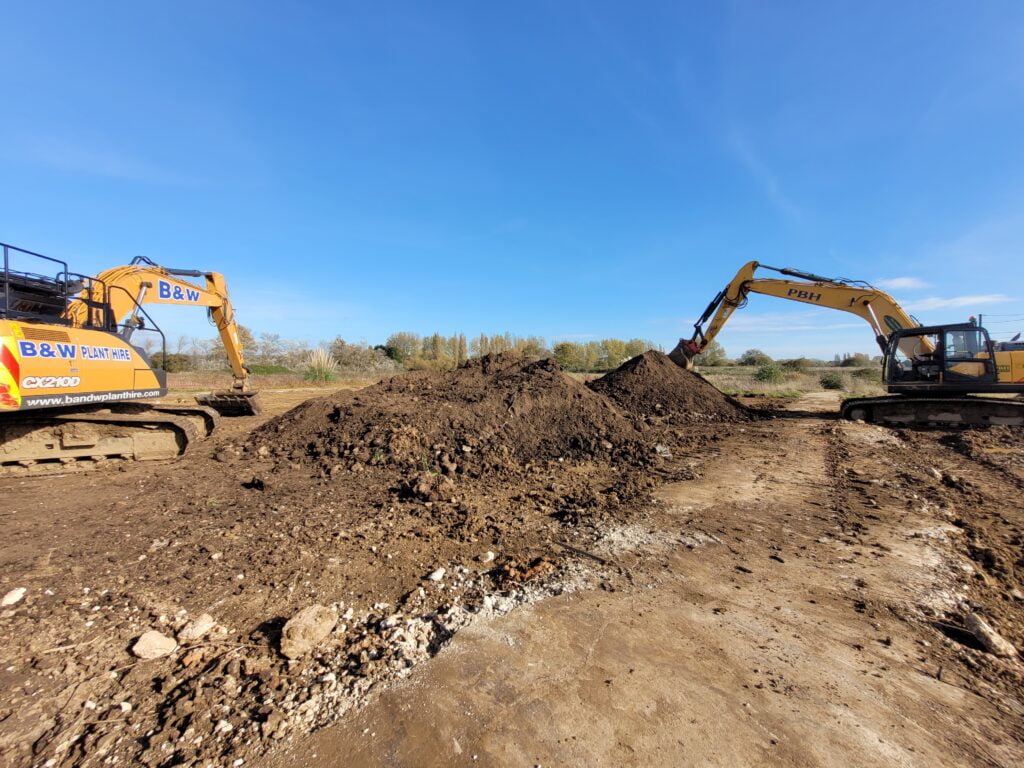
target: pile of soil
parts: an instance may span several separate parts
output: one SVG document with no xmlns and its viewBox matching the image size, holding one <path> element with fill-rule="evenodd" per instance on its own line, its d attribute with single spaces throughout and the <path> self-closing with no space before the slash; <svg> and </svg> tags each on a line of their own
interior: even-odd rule
<svg viewBox="0 0 1024 768">
<path fill-rule="evenodd" d="M 600 393 L 563 374 L 554 359 L 526 362 L 504 353 L 472 360 L 454 371 L 416 373 L 388 380 L 360 391 L 311 401 L 274 420 L 253 434 L 249 447 L 265 455 L 319 462 L 326 473 L 375 467 L 476 477 L 488 472 L 516 471 L 553 460 L 613 460 L 638 465 L 646 464 L 652 452 L 636 425 Z"/>
<path fill-rule="evenodd" d="M 593 391 L 607 397 L 624 410 L 637 417 L 657 417 L 670 423 L 683 422 L 733 422 L 750 420 L 751 414 L 745 407 L 732 398 L 725 395 L 697 374 L 677 365 L 665 354 L 651 350 L 626 362 L 615 370 L 588 384 Z"/>
<path fill-rule="evenodd" d="M 0 752 L 18 749 L 15 765 L 39 764 L 52 755 L 59 765 L 95 764 L 102 760 L 150 766 L 228 764 L 289 732 L 325 725 L 375 685 L 406 673 L 411 665 L 433 653 L 470 616 L 564 583 L 577 561 L 605 563 L 589 554 L 607 528 L 647 516 L 651 490 L 661 483 L 693 477 L 694 458 L 713 452 L 727 427 L 692 423 L 682 427 L 637 419 L 600 391 L 563 374 L 553 360 L 529 362 L 498 354 L 470 362 L 455 371 L 412 373 L 365 388 L 310 400 L 236 439 L 226 436 L 166 467 L 126 467 L 113 508 L 97 509 L 92 523 L 102 533 L 55 538 L 50 554 L 23 565 L 18 583 L 31 591 L 16 611 L 0 611 L 0 637 L 15 638 L 3 653 L 3 668 L 31 660 L 15 706 L 0 710 Z M 328 606 L 340 617 L 328 640 L 300 661 L 283 658 L 280 630 L 288 618 L 313 605 Z M 142 661 L 129 653 L 138 638 L 153 630 L 182 646 L 165 657 Z M 207 611 L 219 627 L 198 642 L 181 640 L 187 622 Z M 96 496 L 87 477 L 76 497 Z M 52 649 L 75 654 L 68 663 Z M 67 563 L 71 575 L 55 579 Z"/>
</svg>

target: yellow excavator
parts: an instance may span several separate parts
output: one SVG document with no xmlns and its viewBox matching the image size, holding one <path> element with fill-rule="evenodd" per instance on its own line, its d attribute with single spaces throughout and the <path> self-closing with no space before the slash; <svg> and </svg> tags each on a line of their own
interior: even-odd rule
<svg viewBox="0 0 1024 768">
<path fill-rule="evenodd" d="M 986 329 L 976 322 L 923 326 L 903 309 L 891 296 L 865 282 L 838 278 L 829 278 L 790 268 L 771 267 L 752 261 L 742 266 L 730 283 L 716 295 L 695 324 L 693 337 L 681 340 L 668 356 L 676 363 L 690 369 L 696 357 L 711 343 L 734 312 L 746 305 L 750 292 L 856 314 L 870 324 L 882 353 L 882 376 L 889 396 L 849 398 L 841 403 L 841 417 L 898 426 L 1005 425 L 1024 425 L 1024 342 L 993 342 Z M 772 271 L 784 277 L 755 277 L 757 270 Z"/>
<path fill-rule="evenodd" d="M 223 276 L 218 273 L 165 268 L 142 256 L 92 277 L 70 272 L 64 261 L 0 242 L 4 259 L 0 289 L 0 471 L 23 468 L 33 471 L 74 468 L 114 459 L 162 459 L 176 457 L 215 429 L 220 415 L 257 415 L 261 409 L 257 393 L 251 389 L 234 314 Z M 167 365 L 166 338 L 143 307 L 153 303 L 206 308 L 224 346 L 233 375 L 232 388 L 198 398 L 195 405 L 140 402 L 168 394 L 166 371 L 154 365 L 146 347 L 159 349 L 161 365 Z M 183 278 L 204 278 L 202 286 Z"/>
</svg>

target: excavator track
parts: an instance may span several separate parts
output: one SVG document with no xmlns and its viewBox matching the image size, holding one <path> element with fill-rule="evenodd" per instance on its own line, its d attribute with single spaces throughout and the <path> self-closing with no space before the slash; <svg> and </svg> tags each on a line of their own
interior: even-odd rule
<svg viewBox="0 0 1024 768">
<path fill-rule="evenodd" d="M 151 408 L 157 411 L 186 417 L 195 422 L 203 437 L 208 437 L 215 431 L 220 422 L 220 415 L 217 411 L 210 407 L 200 405 L 168 404 L 152 404 Z"/>
<path fill-rule="evenodd" d="M 973 397 L 917 397 L 890 396 L 884 397 L 846 399 L 841 405 L 840 414 L 842 418 L 892 426 L 926 426 L 965 427 L 1002 425 L 1015 426 L 1024 426 L 1024 401 L 1017 399 L 1008 399 Z"/>
<path fill-rule="evenodd" d="M 6 416 L 0 422 L 0 474 L 42 474 L 89 469 L 110 461 L 123 460 L 139 461 L 169 459 L 182 455 L 205 435 L 206 414 L 187 415 L 157 408 L 128 404 L 123 407 L 115 406 L 74 411 L 32 411 Z"/>
</svg>

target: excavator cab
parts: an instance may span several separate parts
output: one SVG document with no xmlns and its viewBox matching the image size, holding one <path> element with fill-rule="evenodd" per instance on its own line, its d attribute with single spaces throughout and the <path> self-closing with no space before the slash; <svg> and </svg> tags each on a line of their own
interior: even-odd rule
<svg viewBox="0 0 1024 768">
<path fill-rule="evenodd" d="M 987 330 L 973 323 L 954 324 L 901 329 L 892 333 L 888 340 L 885 357 L 885 379 L 890 392 L 908 395 L 928 395 L 940 390 L 944 393 L 973 393 L 1002 390 L 1006 387 L 999 386 L 993 346 Z"/>
</svg>

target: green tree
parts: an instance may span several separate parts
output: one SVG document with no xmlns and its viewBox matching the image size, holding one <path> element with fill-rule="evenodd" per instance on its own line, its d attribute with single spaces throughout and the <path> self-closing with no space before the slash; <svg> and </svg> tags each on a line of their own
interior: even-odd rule
<svg viewBox="0 0 1024 768">
<path fill-rule="evenodd" d="M 585 354 L 583 346 L 577 343 L 571 342 L 560 342 L 555 344 L 553 352 L 556 360 L 562 369 L 568 371 L 582 371 L 585 363 Z"/>
<path fill-rule="evenodd" d="M 583 360 L 580 370 L 585 371 L 597 371 L 602 369 L 601 364 L 603 360 L 603 347 L 600 341 L 588 341 L 583 348 Z"/>
<path fill-rule="evenodd" d="M 727 361 L 727 356 L 724 348 L 718 341 L 711 341 L 700 354 L 695 357 L 694 361 L 697 365 L 710 366 L 717 366 L 724 365 Z"/>
<path fill-rule="evenodd" d="M 772 358 L 761 350 L 755 349 L 749 349 L 742 354 L 737 362 L 741 365 L 750 366 L 762 366 L 773 362 Z"/>
<path fill-rule="evenodd" d="M 429 345 L 426 351 L 429 359 L 440 362 L 445 361 L 445 343 L 443 338 L 439 333 L 435 332 L 429 339 Z"/>
<path fill-rule="evenodd" d="M 760 365 L 754 375 L 755 380 L 764 383 L 779 383 L 785 380 L 786 375 L 784 370 L 779 364 L 770 360 Z"/>
<path fill-rule="evenodd" d="M 465 335 L 460 333 L 453 337 L 452 352 L 452 356 L 456 366 L 462 365 L 468 358 L 467 341 Z"/>
<path fill-rule="evenodd" d="M 390 335 L 384 345 L 387 356 L 399 363 L 403 364 L 417 356 L 422 344 L 422 339 L 418 334 L 407 332 L 398 332 Z"/>
<path fill-rule="evenodd" d="M 606 339 L 601 342 L 604 361 L 604 367 L 609 370 L 615 369 L 627 359 L 626 352 L 626 343 L 618 339 Z"/>
<path fill-rule="evenodd" d="M 638 356 L 655 347 L 648 341 L 641 339 L 632 339 L 625 343 L 625 358 L 628 359 Z"/>
<path fill-rule="evenodd" d="M 521 357 L 532 360 L 547 357 L 550 353 L 543 338 L 535 336 L 532 336 L 516 340 L 516 350 Z"/>
<path fill-rule="evenodd" d="M 261 356 L 261 350 L 251 330 L 243 325 L 238 325 L 237 329 L 244 356 L 249 361 L 259 361 Z M 209 344 L 208 356 L 217 367 L 224 367 L 227 363 L 227 352 L 219 333 Z"/>
</svg>

